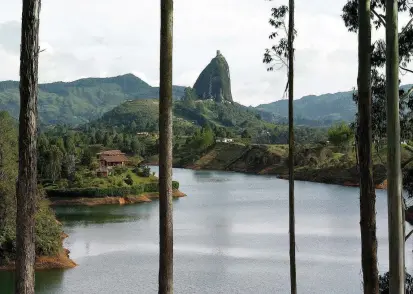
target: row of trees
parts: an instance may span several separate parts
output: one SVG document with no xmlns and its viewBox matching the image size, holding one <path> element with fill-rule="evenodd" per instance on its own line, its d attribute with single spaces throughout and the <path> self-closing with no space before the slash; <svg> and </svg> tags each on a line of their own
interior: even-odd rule
<svg viewBox="0 0 413 294">
<path fill-rule="evenodd" d="M 413 42 L 413 29 L 410 22 L 403 28 L 401 33 L 398 32 L 398 13 L 408 12 L 412 18 L 413 12 L 409 1 L 405 0 L 398 1 L 394 0 L 349 0 L 343 8 L 343 20 L 350 31 L 358 31 L 359 41 L 359 56 L 358 89 L 355 98 L 358 104 L 358 109 L 356 141 L 358 145 L 360 177 L 360 219 L 362 246 L 362 262 L 364 289 L 364 293 L 379 293 L 379 281 L 377 263 L 377 250 L 375 196 L 372 169 L 372 138 L 387 138 L 388 202 L 389 234 L 389 289 L 390 293 L 405 293 L 404 246 L 405 242 L 404 223 L 404 207 L 402 199 L 401 148 L 400 142 L 401 132 L 401 126 L 407 131 L 405 120 L 400 121 L 400 117 L 404 117 L 403 102 L 409 95 L 410 90 L 405 94 L 399 88 L 399 68 L 407 70 L 406 66 L 410 60 Z M 379 40 L 372 44 L 371 39 L 371 21 L 375 26 L 375 30 L 385 26 L 385 40 Z M 379 73 L 379 68 L 386 66 L 385 76 Z"/>
<path fill-rule="evenodd" d="M 401 186 L 400 136 L 410 136 L 410 130 L 401 131 L 399 126 L 406 127 L 411 117 L 406 115 L 406 101 L 411 95 L 411 89 L 406 92 L 399 90 L 399 69 L 409 72 L 413 72 L 406 68 L 412 56 L 413 36 L 412 20 L 403 28 L 401 33 L 398 32 L 398 12 L 408 12 L 413 18 L 413 8 L 408 0 L 348 0 L 343 9 L 343 20 L 350 31 L 358 32 L 358 85 L 355 99 L 358 104 L 358 113 L 356 123 L 356 140 L 358 152 L 358 163 L 360 175 L 360 217 L 363 281 L 364 293 L 379 293 L 379 278 L 377 264 L 377 251 L 375 193 L 372 170 L 372 143 L 373 135 L 377 138 L 387 137 L 388 161 L 388 206 L 389 228 L 389 255 L 390 265 L 389 276 L 386 276 L 389 281 L 388 292 L 401 294 L 405 292 L 404 245 L 405 241 L 404 224 L 404 209 L 402 199 Z M 265 51 L 263 62 L 269 64 L 268 70 L 271 71 L 278 67 L 286 66 L 288 70 L 288 80 L 286 88 L 289 100 L 289 148 L 290 258 L 291 293 L 297 293 L 295 255 L 294 214 L 294 183 L 293 156 L 294 152 L 293 119 L 294 52 L 293 43 L 296 32 L 294 28 L 294 0 L 290 0 L 289 5 L 272 9 L 272 16 L 269 22 L 277 30 L 270 35 L 270 39 L 278 39 L 278 43 Z M 328 137 L 338 145 L 349 141 L 349 128 L 343 125 L 330 130 Z M 372 44 L 371 39 L 371 24 L 372 20 L 377 30 L 384 25 L 386 29 L 386 40 L 380 40 Z M 379 68 L 386 65 L 386 75 L 379 74 Z M 280 30 L 288 33 L 286 37 L 279 37 Z M 288 12 L 288 30 L 284 20 Z"/>
</svg>

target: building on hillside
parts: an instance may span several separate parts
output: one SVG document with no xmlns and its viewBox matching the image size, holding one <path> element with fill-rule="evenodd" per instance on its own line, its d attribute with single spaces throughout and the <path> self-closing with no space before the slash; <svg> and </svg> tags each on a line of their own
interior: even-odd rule
<svg viewBox="0 0 413 294">
<path fill-rule="evenodd" d="M 233 139 L 231 138 L 225 138 L 217 137 L 216 140 L 216 142 L 227 143 L 232 143 L 233 141 Z"/>
<path fill-rule="evenodd" d="M 135 134 L 140 137 L 145 137 L 149 136 L 149 132 L 139 132 Z"/>
<path fill-rule="evenodd" d="M 100 168 L 105 167 L 124 166 L 129 160 L 124 153 L 119 150 L 107 150 L 109 151 L 104 151 L 97 154 L 99 161 Z"/>
</svg>

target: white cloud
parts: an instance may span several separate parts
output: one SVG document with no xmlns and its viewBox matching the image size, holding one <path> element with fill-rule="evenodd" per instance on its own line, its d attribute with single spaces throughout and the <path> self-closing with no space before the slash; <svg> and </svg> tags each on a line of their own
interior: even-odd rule
<svg viewBox="0 0 413 294">
<path fill-rule="evenodd" d="M 155 87 L 159 80 L 159 1 L 133 0 L 73 0 L 69 2 L 62 0 L 43 0 L 41 15 L 41 48 L 46 50 L 40 56 L 40 81 L 47 82 L 61 80 L 66 81 L 88 76 L 113 76 L 128 73 L 133 73 Z M 248 105 L 270 102 L 282 98 L 285 87 L 286 71 L 267 72 L 262 60 L 264 49 L 272 44 L 268 38 L 271 28 L 268 23 L 271 7 L 288 1 L 242 0 L 174 0 L 174 84 L 192 86 L 198 75 L 214 56 L 217 49 L 221 50 L 230 65 L 233 97 L 236 101 Z M 304 95 L 349 90 L 356 84 L 357 66 L 357 35 L 347 31 L 340 16 L 346 0 L 328 1 L 328 6 L 325 0 L 296 0 L 296 22 L 298 33 L 296 44 L 296 68 L 295 96 L 299 98 Z M 21 7 L 20 1 L 0 0 L 0 55 L 1 61 L 0 80 L 18 79 Z M 405 76 L 403 82 L 413 82 L 412 78 Z"/>
</svg>

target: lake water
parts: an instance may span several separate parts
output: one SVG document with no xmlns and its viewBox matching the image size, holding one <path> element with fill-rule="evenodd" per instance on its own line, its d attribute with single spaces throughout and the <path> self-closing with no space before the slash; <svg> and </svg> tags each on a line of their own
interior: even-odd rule
<svg viewBox="0 0 413 294">
<path fill-rule="evenodd" d="M 189 195 L 174 202 L 174 293 L 289 293 L 288 218 L 288 182 L 269 176 L 258 176 L 233 173 L 174 169 L 174 179 L 181 182 L 181 190 Z M 71 250 L 71 257 L 80 265 L 74 269 L 42 272 L 37 274 L 36 293 L 80 294 L 117 293 L 157 293 L 158 263 L 158 202 L 126 206 L 77 207 L 73 208 L 64 207 L 57 209 L 58 218 L 62 221 L 69 236 L 64 245 Z M 299 293 L 361 293 L 361 284 L 359 212 L 359 189 L 304 182 L 296 182 L 296 209 L 297 277 Z M 377 212 L 379 268 L 381 272 L 388 270 L 387 221 L 386 191 L 377 191 Z M 12 278 L 10 273 L 0 273 L 0 293 L 11 293 Z M 412 273 L 412 247 L 409 241 L 406 252 L 406 268 Z"/>
</svg>

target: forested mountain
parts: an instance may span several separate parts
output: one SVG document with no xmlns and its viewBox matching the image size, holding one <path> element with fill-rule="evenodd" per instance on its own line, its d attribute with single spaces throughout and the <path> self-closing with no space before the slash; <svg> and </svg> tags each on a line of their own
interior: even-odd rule
<svg viewBox="0 0 413 294">
<path fill-rule="evenodd" d="M 320 95 L 310 95 L 294 100 L 294 113 L 297 124 L 311 126 L 328 126 L 340 121 L 350 122 L 354 120 L 355 115 L 357 111 L 357 107 L 353 99 L 353 91 L 331 93 Z M 254 108 L 262 112 L 261 113 L 263 119 L 273 122 L 286 122 L 288 115 L 288 102 L 285 98 L 268 104 L 262 104 Z M 413 85 L 403 85 L 401 89 L 410 89 Z"/>
<path fill-rule="evenodd" d="M 39 85 L 39 110 L 40 122 L 42 125 L 59 124 L 69 124 L 74 125 L 87 122 L 97 118 L 109 110 L 128 100 L 147 98 L 158 98 L 159 94 L 159 87 L 153 87 L 132 74 L 127 74 L 119 76 L 107 78 L 87 78 L 78 80 L 71 82 L 58 82 Z M 17 118 L 19 114 L 19 83 L 15 81 L 5 81 L 0 83 L 0 110 L 7 110 L 12 116 Z M 184 87 L 174 86 L 174 98 L 178 98 L 183 97 Z"/>
<path fill-rule="evenodd" d="M 340 92 L 332 94 L 314 95 L 305 96 L 294 101 L 294 113 L 298 123 L 315 126 L 330 125 L 334 122 L 341 121 L 352 121 L 356 112 L 356 105 L 354 102 L 352 97 L 353 93 L 351 90 L 347 92 Z M 278 122 L 285 120 L 288 116 L 288 102 L 285 98 L 268 104 L 261 104 L 255 108 L 263 112 L 262 115 L 266 120 Z"/>
<path fill-rule="evenodd" d="M 235 133 L 239 133 L 245 129 L 257 131 L 273 125 L 261 119 L 257 111 L 246 107 L 236 103 L 229 104 L 219 103 L 212 101 L 203 101 L 201 100 L 189 102 L 185 100 L 179 101 L 175 100 L 173 105 L 174 119 L 174 129 L 178 132 L 190 133 L 194 129 L 208 124 L 212 126 L 231 129 Z M 104 128 L 116 127 L 135 132 L 158 132 L 158 123 L 159 103 L 158 99 L 138 99 L 140 100 L 127 101 L 104 114 L 101 118 L 88 124 L 90 126 Z"/>
<path fill-rule="evenodd" d="M 159 98 L 159 88 L 151 86 L 139 78 L 131 74 L 118 76 L 107 78 L 87 78 L 69 82 L 58 82 L 39 85 L 39 117 L 41 126 L 59 124 L 78 125 L 96 120 L 109 111 L 129 100 Z M 352 98 L 352 91 L 331 94 L 311 95 L 294 100 L 296 125 L 316 127 L 331 125 L 339 121 L 352 121 L 356 112 L 356 106 Z M 230 107 L 228 103 L 213 104 L 213 108 L 209 109 L 207 103 L 206 113 L 201 116 L 194 114 L 187 110 L 183 110 L 190 116 L 200 120 L 211 119 L 213 123 L 220 125 L 229 125 L 233 124 L 225 117 L 236 111 L 243 109 L 242 115 L 237 119 L 234 115 L 233 120 L 245 120 L 245 110 L 249 109 L 251 122 L 254 126 L 258 113 L 264 121 L 279 124 L 287 123 L 288 109 L 288 101 L 283 99 L 267 104 L 263 104 L 256 107 L 245 107 L 234 102 L 234 107 Z M 193 100 L 204 99 L 197 94 L 197 90 L 205 88 L 209 83 L 205 76 L 211 76 L 217 70 L 211 90 L 213 95 L 221 92 L 221 96 L 211 97 L 217 102 L 232 102 L 229 76 L 221 77 L 226 71 L 227 62 L 219 61 L 224 58 L 219 53 L 206 68 L 208 74 L 201 74 L 193 89 Z M 0 110 L 6 110 L 16 119 L 19 114 L 19 83 L 15 81 L 0 82 Z M 185 96 L 185 86 L 173 86 L 174 99 L 179 99 Z M 401 88 L 407 88 L 413 85 L 406 85 Z"/>
<path fill-rule="evenodd" d="M 266 143 L 277 143 L 286 142 L 287 134 L 287 126 L 270 123 L 262 119 L 258 111 L 236 103 L 221 103 L 209 100 L 183 100 L 175 100 L 173 104 L 173 119 L 174 135 L 181 136 L 190 136 L 199 129 L 208 126 L 214 130 L 217 136 L 226 137 L 233 137 L 252 138 L 253 142 Z M 127 101 L 104 114 L 101 118 L 94 121 L 83 126 L 82 129 L 93 129 L 108 130 L 112 132 L 128 133 L 133 134 L 137 132 L 158 132 L 158 123 L 159 103 L 157 99 L 138 99 L 140 100 Z M 323 140 L 325 135 L 325 130 L 305 127 L 301 127 L 296 130 L 297 140 L 301 142 Z"/>
</svg>

